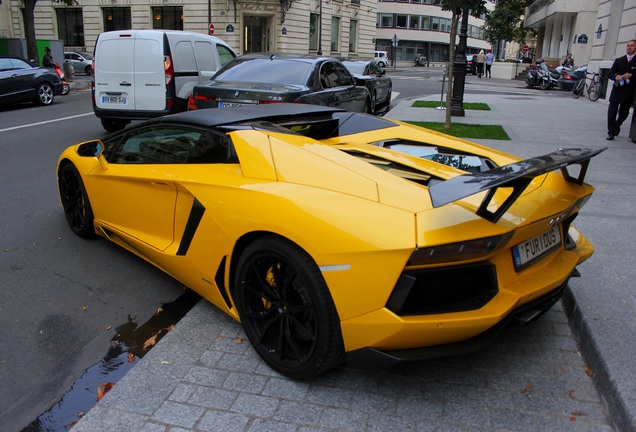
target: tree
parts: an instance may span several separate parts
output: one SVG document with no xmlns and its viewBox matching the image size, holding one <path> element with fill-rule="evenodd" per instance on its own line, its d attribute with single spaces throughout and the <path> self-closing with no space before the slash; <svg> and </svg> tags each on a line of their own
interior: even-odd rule
<svg viewBox="0 0 636 432">
<path fill-rule="evenodd" d="M 452 12 L 450 33 L 449 46 L 448 79 L 448 84 L 446 102 L 446 120 L 445 129 L 448 130 L 451 126 L 451 103 L 453 91 L 453 86 L 455 51 L 458 24 L 464 10 L 468 10 L 470 15 L 477 17 L 482 14 L 486 13 L 485 0 L 441 0 L 442 11 L 444 10 Z"/>
<path fill-rule="evenodd" d="M 36 42 L 34 19 L 34 11 L 37 1 L 38 0 L 23 0 L 24 4 L 23 15 L 24 27 L 28 59 L 37 61 L 39 65 L 41 60 L 39 59 Z M 77 4 L 77 0 L 52 0 L 53 3 L 62 3 L 71 6 Z"/>
<path fill-rule="evenodd" d="M 484 29 L 484 36 L 493 46 L 498 47 L 500 41 L 524 43 L 528 38 L 536 36 L 536 29 L 523 26 L 525 10 L 534 0 L 499 0 L 495 9 L 487 13 Z"/>
</svg>

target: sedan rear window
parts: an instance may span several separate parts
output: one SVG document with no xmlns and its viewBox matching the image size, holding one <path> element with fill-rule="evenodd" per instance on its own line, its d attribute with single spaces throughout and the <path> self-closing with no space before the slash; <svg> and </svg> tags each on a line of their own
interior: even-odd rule
<svg viewBox="0 0 636 432">
<path fill-rule="evenodd" d="M 238 62 L 221 71 L 213 77 L 213 80 L 241 82 L 252 82 L 278 84 L 305 85 L 312 68 L 310 63 L 286 60 L 250 59 Z"/>
</svg>

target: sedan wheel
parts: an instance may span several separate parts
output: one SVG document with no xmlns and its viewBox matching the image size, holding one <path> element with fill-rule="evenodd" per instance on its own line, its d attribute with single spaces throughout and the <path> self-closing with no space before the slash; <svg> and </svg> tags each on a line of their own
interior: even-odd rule
<svg viewBox="0 0 636 432">
<path fill-rule="evenodd" d="M 254 348 L 263 360 L 272 368 L 282 374 L 295 379 L 306 379 L 320 374 L 338 365 L 343 360 L 344 351 L 338 315 L 325 282 L 319 269 L 311 257 L 295 244 L 275 236 L 266 236 L 249 245 L 239 259 L 234 296 L 235 303 L 245 332 Z"/>
<path fill-rule="evenodd" d="M 62 205 L 68 223 L 72 231 L 80 237 L 89 238 L 95 236 L 93 223 L 94 217 L 90 203 L 81 177 L 76 167 L 71 163 L 66 163 L 62 168 L 58 177 L 58 187 Z"/>
<path fill-rule="evenodd" d="M 43 83 L 38 86 L 37 91 L 37 97 L 36 102 L 40 105 L 50 105 L 54 100 L 54 91 L 51 85 L 47 83 Z"/>
<path fill-rule="evenodd" d="M 92 70 L 91 66 L 86 66 L 85 70 L 85 74 L 89 76 L 93 75 L 92 74 Z"/>
</svg>

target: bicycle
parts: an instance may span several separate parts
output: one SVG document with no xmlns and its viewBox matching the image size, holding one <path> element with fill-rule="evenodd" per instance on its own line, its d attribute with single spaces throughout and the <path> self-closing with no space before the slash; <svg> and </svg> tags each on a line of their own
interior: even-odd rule
<svg viewBox="0 0 636 432">
<path fill-rule="evenodd" d="M 599 98 L 600 88 L 600 75 L 596 72 L 586 72 L 586 76 L 591 74 L 592 76 L 586 90 L 585 85 L 587 81 L 587 77 L 582 79 L 578 80 L 574 86 L 573 91 L 573 97 L 577 99 L 587 91 L 588 96 L 591 101 L 595 101 Z"/>
</svg>

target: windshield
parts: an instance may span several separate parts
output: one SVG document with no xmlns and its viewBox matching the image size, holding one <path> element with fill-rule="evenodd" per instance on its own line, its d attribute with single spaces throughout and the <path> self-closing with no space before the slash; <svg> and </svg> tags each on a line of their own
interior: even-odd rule
<svg viewBox="0 0 636 432">
<path fill-rule="evenodd" d="M 241 82 L 252 82 L 289 85 L 306 85 L 309 76 L 312 68 L 312 63 L 291 60 L 249 59 L 244 59 L 228 64 L 226 69 L 222 70 L 212 78 L 215 80 Z"/>
<path fill-rule="evenodd" d="M 344 62 L 345 65 L 348 70 L 353 74 L 363 75 L 364 73 L 365 64 L 364 63 Z"/>
</svg>

